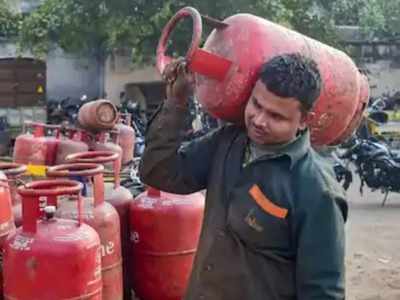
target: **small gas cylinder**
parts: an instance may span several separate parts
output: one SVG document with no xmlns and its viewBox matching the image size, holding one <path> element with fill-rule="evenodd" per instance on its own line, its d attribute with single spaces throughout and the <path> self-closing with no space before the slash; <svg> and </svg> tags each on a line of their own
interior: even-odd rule
<svg viewBox="0 0 400 300">
<path fill-rule="evenodd" d="M 26 300 L 84 299 L 93 300 L 101 300 L 101 290 L 102 286 L 100 266 L 101 262 L 100 251 L 100 243 L 98 235 L 91 227 L 82 223 L 80 211 L 78 207 L 78 221 L 54 218 L 55 206 L 48 206 L 40 209 L 39 200 L 42 199 L 68 196 L 80 199 L 80 193 L 82 186 L 79 182 L 67 180 L 48 180 L 29 183 L 17 190 L 22 197 L 23 211 L 23 225 L 8 240 L 5 246 L 4 257 L 4 289 L 5 299 Z M 81 200 L 77 200 L 79 208 Z M 40 216 L 44 217 L 38 221 Z"/>
<path fill-rule="evenodd" d="M 136 139 L 135 131 L 131 125 L 131 114 L 127 113 L 119 113 L 119 121 L 115 126 L 118 131 L 119 129 L 119 145 L 122 149 L 122 164 L 125 165 L 132 162 L 134 154 L 135 139 Z"/>
<path fill-rule="evenodd" d="M 95 229 L 100 237 L 101 245 L 103 292 L 102 300 L 123 300 L 123 281 L 121 249 L 121 243 L 120 222 L 118 214 L 115 208 L 110 204 L 104 201 L 104 184 L 103 175 L 104 167 L 97 164 L 74 163 L 76 164 L 67 164 L 49 167 L 47 173 L 47 177 L 68 177 L 82 180 L 85 184 L 84 193 L 92 195 L 84 198 L 84 204 L 83 221 Z M 77 218 L 72 208 L 75 204 L 75 198 L 68 198 L 61 201 L 59 201 L 56 215 L 63 218 L 72 219 Z M 91 187 L 91 191 L 86 190 Z"/>
<path fill-rule="evenodd" d="M 166 193 L 151 188 L 146 192 L 141 194 L 131 203 L 130 218 L 132 253 L 134 293 L 141 299 L 152 300 L 179 300 L 183 298 L 191 271 L 201 229 L 204 209 L 204 196 L 200 193 L 189 195 L 177 195 Z"/>
<path fill-rule="evenodd" d="M 112 129 L 115 125 L 118 119 L 118 112 L 116 106 L 110 101 L 104 99 L 100 99 L 95 101 L 89 102 L 83 105 L 80 109 L 78 113 L 78 121 L 81 127 L 89 131 L 98 132 L 104 130 L 108 130 Z"/>
<path fill-rule="evenodd" d="M 10 163 L 0 163 L 0 171 L 6 175 L 10 189 L 11 200 L 12 204 L 12 208 L 15 225 L 18 227 L 22 224 L 22 215 L 21 198 L 17 191 L 17 180 L 26 172 L 27 168 L 24 164 Z"/>
<path fill-rule="evenodd" d="M 3 267 L 2 262 L 3 250 L 5 246 L 6 241 L 9 235 L 13 234 L 15 230 L 15 226 L 13 221 L 11 197 L 10 189 L 7 178 L 4 173 L 0 171 L 0 299 L 3 299 Z"/>
<path fill-rule="evenodd" d="M 369 87 L 365 77 L 361 75 L 353 61 L 343 52 L 333 48 L 279 25 L 250 14 L 238 14 L 230 17 L 223 21 L 214 20 L 209 18 L 203 18 L 216 28 L 207 39 L 202 49 L 198 48 L 202 39 L 202 17 L 195 8 L 187 7 L 179 11 L 169 22 L 164 29 L 157 50 L 157 67 L 161 73 L 172 58 L 165 55 L 169 36 L 180 19 L 189 17 L 193 18 L 193 28 L 192 43 L 186 55 L 188 62 L 189 69 L 196 73 L 196 80 L 195 93 L 203 108 L 214 116 L 229 121 L 239 123 L 243 122 L 244 109 L 257 79 L 261 65 L 279 54 L 299 53 L 315 60 L 320 70 L 323 84 L 321 94 L 313 109 L 314 117 L 310 118 L 311 140 L 314 145 L 326 145 L 340 142 L 345 139 L 344 133 L 352 132 L 348 126 L 358 123 L 353 118 L 360 118 L 359 108 L 365 109 L 363 97 L 365 93 L 361 90 Z"/>
<path fill-rule="evenodd" d="M 67 160 L 73 163 L 93 163 L 106 165 L 105 164 L 113 161 L 114 165 L 113 171 L 114 177 L 114 186 L 106 186 L 105 193 L 105 201 L 112 204 L 118 212 L 120 218 L 121 230 L 122 253 L 123 259 L 124 283 L 124 290 L 125 298 L 128 298 L 130 294 L 130 277 L 132 265 L 130 261 L 129 240 L 129 212 L 130 204 L 133 199 L 131 192 L 120 184 L 121 159 L 119 155 L 110 151 L 94 151 L 92 152 L 85 152 L 72 154 L 67 157 Z"/>
<path fill-rule="evenodd" d="M 61 126 L 55 125 L 50 125 L 41 123 L 26 121 L 24 124 L 23 133 L 16 138 L 14 148 L 13 158 L 14 162 L 22 164 L 45 165 L 53 165 L 55 162 L 58 146 Z"/>
</svg>

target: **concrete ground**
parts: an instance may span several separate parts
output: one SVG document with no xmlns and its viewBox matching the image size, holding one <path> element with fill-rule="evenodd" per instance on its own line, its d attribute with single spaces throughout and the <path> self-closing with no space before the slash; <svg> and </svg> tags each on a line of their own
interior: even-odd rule
<svg viewBox="0 0 400 300">
<path fill-rule="evenodd" d="M 380 206 L 383 196 L 379 191 L 374 192 L 370 192 L 369 188 L 364 188 L 364 196 L 360 196 L 359 190 L 359 181 L 353 183 L 348 192 L 348 198 L 350 206 L 350 212 L 346 230 L 347 230 L 347 300 L 400 300 L 400 194 L 393 193 L 389 195 L 387 203 L 385 207 Z"/>
</svg>

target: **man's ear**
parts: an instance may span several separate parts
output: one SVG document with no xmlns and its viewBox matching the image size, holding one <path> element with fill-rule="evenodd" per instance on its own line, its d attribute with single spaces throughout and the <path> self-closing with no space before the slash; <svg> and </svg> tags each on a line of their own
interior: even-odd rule
<svg viewBox="0 0 400 300">
<path fill-rule="evenodd" d="M 301 117 L 299 129 L 302 130 L 306 129 L 313 121 L 315 118 L 315 112 L 304 112 L 303 114 L 302 112 L 302 117 Z"/>
</svg>

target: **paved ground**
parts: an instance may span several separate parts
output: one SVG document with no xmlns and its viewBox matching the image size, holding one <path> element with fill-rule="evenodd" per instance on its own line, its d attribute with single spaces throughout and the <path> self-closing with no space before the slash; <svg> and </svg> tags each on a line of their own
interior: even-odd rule
<svg viewBox="0 0 400 300">
<path fill-rule="evenodd" d="M 350 204 L 350 214 L 347 226 L 347 300 L 400 300 L 400 194 L 391 193 L 386 205 L 383 209 L 380 205 L 383 195 L 379 192 L 371 192 L 366 187 L 362 198 L 358 192 L 359 182 L 354 182 L 348 193 L 348 197 Z"/>
</svg>

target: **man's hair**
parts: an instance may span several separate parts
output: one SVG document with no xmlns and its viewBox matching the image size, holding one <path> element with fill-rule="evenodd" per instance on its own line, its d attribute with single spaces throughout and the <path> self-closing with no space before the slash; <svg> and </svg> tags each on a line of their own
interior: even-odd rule
<svg viewBox="0 0 400 300">
<path fill-rule="evenodd" d="M 314 61 L 297 53 L 292 54 L 287 54 L 276 56 L 264 64 L 261 69 L 259 77 L 269 91 L 280 97 L 287 98 L 296 98 L 301 104 L 302 110 L 306 112 L 310 111 L 320 94 L 322 82 L 320 73 L 316 64 Z"/>
</svg>

